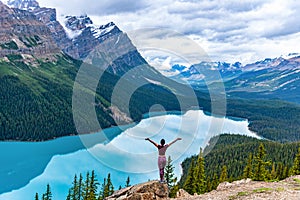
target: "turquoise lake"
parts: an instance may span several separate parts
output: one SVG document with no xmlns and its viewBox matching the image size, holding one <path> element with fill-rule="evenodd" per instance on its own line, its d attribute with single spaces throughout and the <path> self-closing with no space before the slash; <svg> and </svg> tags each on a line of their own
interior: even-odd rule
<svg viewBox="0 0 300 200">
<path fill-rule="evenodd" d="M 95 170 L 97 177 L 100 182 L 110 173 L 115 187 L 124 186 L 127 178 L 129 176 L 132 184 L 158 179 L 157 160 L 157 151 L 155 147 L 144 139 L 148 137 L 158 142 L 164 137 L 167 143 L 180 136 L 183 140 L 176 143 L 167 150 L 167 156 L 171 155 L 175 169 L 176 176 L 180 178 L 181 172 L 180 163 L 187 157 L 199 153 L 200 147 L 204 147 L 211 137 L 222 133 L 226 133 L 246 135 L 259 138 L 257 135 L 249 130 L 247 120 L 235 120 L 228 118 L 220 118 L 207 115 L 200 110 L 193 110 L 181 115 L 174 115 L 170 114 L 161 116 L 155 116 L 141 120 L 136 126 L 118 127 L 107 129 L 103 132 L 93 134 L 77 136 L 70 136 L 43 142 L 0 142 L 0 146 L 2 165 L 0 165 L 0 200 L 29 200 L 34 199 L 35 192 L 44 193 L 47 184 L 50 184 L 54 200 L 60 200 L 65 198 L 72 181 L 75 174 L 81 173 L 85 175 L 87 171 Z"/>
</svg>

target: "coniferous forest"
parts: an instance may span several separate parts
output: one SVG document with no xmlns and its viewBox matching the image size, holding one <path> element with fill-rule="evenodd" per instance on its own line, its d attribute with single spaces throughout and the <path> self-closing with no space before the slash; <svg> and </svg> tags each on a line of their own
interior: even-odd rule
<svg viewBox="0 0 300 200">
<path fill-rule="evenodd" d="M 219 183 L 226 181 L 230 182 L 246 178 L 258 181 L 278 181 L 287 178 L 288 176 L 300 174 L 299 172 L 300 166 L 299 162 L 300 158 L 300 142 L 288 143 L 280 143 L 264 140 L 260 140 L 246 136 L 225 134 L 211 139 L 210 144 L 216 144 L 212 149 L 209 145 L 198 155 L 188 158 L 182 163 L 183 171 L 183 175 L 179 182 L 179 187 L 184 189 L 191 194 L 197 193 L 199 194 L 216 189 Z M 201 175 L 194 176 L 199 173 L 199 169 L 204 168 Z M 201 186 L 195 187 L 195 183 L 199 184 L 201 182 L 205 182 Z"/>
<path fill-rule="evenodd" d="M 0 140 L 37 141 L 46 140 L 68 135 L 78 134 L 73 121 L 72 104 L 72 98 L 74 81 L 78 70 L 83 63 L 65 55 L 58 55 L 55 62 L 38 60 L 38 68 L 25 63 L 14 57 L 10 58 L 10 62 L 0 61 L 1 65 L 0 86 L 1 91 L 0 100 L 6 104 L 0 104 Z M 226 107 L 228 116 L 244 118 L 250 120 L 249 129 L 264 137 L 272 140 L 281 142 L 296 141 L 300 140 L 300 109 L 299 105 L 277 100 L 252 100 L 228 98 Z M 128 116 L 134 121 L 139 121 L 145 113 L 149 112 L 151 106 L 158 104 L 163 106 L 166 111 L 185 111 L 194 106 L 202 108 L 206 112 L 211 113 L 211 101 L 209 96 L 206 92 L 195 91 L 199 105 L 194 105 L 189 97 L 184 97 L 184 85 L 177 93 L 165 87 L 157 86 L 153 84 L 147 84 L 135 90 L 130 99 Z M 113 90 L 120 77 L 109 73 L 105 72 L 99 82 L 95 96 L 95 108 L 99 122 L 102 128 L 110 127 L 116 124 L 109 109 Z M 119 94 L 120 98 L 115 100 L 119 103 L 119 109 L 126 113 L 126 102 L 122 99 L 123 95 Z M 124 94 L 128 93 L 129 88 L 135 88 L 134 83 L 126 82 L 127 87 L 122 90 Z M 87 127 L 85 133 L 97 131 L 95 127 Z M 180 105 L 177 95 L 186 103 L 186 105 Z M 92 74 L 95 67 L 90 66 Z M 91 94 L 87 91 L 83 96 Z M 92 75 L 88 77 L 93 78 Z"/>
</svg>

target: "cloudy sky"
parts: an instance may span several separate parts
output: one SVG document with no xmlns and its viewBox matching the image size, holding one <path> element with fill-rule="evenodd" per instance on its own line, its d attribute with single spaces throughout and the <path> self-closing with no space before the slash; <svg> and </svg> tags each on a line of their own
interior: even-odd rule
<svg viewBox="0 0 300 200">
<path fill-rule="evenodd" d="M 124 31 L 128 32 L 144 28 L 154 28 L 159 29 L 166 28 L 180 33 L 196 42 L 209 56 L 213 61 L 221 61 L 234 62 L 239 61 L 244 64 L 263 59 L 267 57 L 278 57 L 289 53 L 300 52 L 300 1 L 294 0 L 245 0 L 241 1 L 235 0 L 154 0 L 150 1 L 146 0 L 70 0 L 66 1 L 58 0 L 38 0 L 41 6 L 56 7 L 60 14 L 88 14 L 96 24 L 104 24 L 108 22 L 113 21 Z"/>
</svg>

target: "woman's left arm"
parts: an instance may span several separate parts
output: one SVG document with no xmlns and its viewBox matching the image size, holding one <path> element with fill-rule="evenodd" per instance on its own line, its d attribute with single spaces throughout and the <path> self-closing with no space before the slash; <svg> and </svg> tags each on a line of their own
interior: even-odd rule
<svg viewBox="0 0 300 200">
<path fill-rule="evenodd" d="M 183 139 L 181 138 L 176 138 L 176 139 L 168 144 L 168 146 L 170 146 L 176 142 L 176 141 L 181 140 Z"/>
</svg>

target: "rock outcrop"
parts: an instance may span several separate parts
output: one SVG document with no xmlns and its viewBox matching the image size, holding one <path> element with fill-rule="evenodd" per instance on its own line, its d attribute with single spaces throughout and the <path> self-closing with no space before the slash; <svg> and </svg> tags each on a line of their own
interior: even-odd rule
<svg viewBox="0 0 300 200">
<path fill-rule="evenodd" d="M 120 190 L 115 192 L 112 196 L 111 196 L 105 199 L 109 200 L 160 200 L 167 199 L 169 194 L 168 188 L 167 184 L 163 184 L 158 182 L 159 181 L 152 181 L 148 182 L 129 187 Z"/>
</svg>

